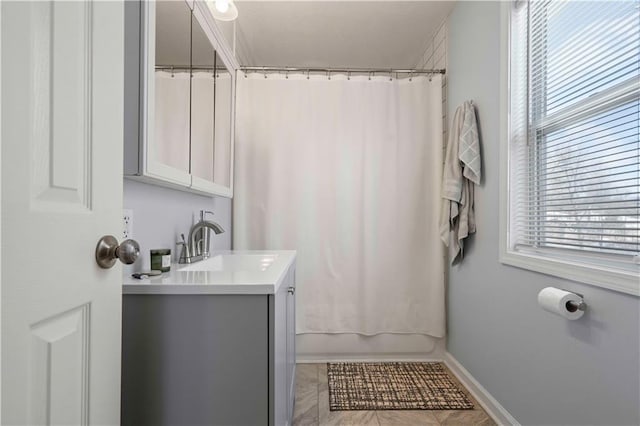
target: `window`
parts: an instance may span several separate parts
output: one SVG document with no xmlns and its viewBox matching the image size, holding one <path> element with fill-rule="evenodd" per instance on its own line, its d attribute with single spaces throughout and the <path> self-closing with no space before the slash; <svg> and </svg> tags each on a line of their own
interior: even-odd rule
<svg viewBox="0 0 640 426">
<path fill-rule="evenodd" d="M 640 295 L 639 259 L 640 255 L 640 1 L 540 1 L 516 1 L 511 4 L 508 158 L 508 227 L 503 262 Z"/>
</svg>

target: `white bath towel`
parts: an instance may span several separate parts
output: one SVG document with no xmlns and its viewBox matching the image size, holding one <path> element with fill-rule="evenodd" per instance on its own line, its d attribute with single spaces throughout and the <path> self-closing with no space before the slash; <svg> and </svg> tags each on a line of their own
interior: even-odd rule
<svg viewBox="0 0 640 426">
<path fill-rule="evenodd" d="M 459 141 L 458 153 L 458 157 L 463 166 L 463 176 L 478 186 L 480 184 L 481 172 L 480 144 L 477 126 L 477 122 L 474 105 L 470 100 L 463 104 L 464 110 L 464 119 Z"/>
<path fill-rule="evenodd" d="M 446 151 L 442 184 L 442 202 L 440 220 L 440 237 L 450 250 L 450 258 L 453 265 L 462 260 L 464 253 L 464 239 L 476 231 L 474 207 L 474 184 L 480 184 L 481 172 L 480 144 L 474 107 L 471 101 L 467 101 L 457 108 L 453 120 Z"/>
</svg>

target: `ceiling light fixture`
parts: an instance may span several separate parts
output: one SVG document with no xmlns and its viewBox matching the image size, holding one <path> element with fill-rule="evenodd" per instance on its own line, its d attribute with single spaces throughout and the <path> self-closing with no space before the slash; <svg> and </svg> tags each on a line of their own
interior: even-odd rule
<svg viewBox="0 0 640 426">
<path fill-rule="evenodd" d="M 209 1 L 208 4 L 210 10 L 213 16 L 216 20 L 223 21 L 231 21 L 235 20 L 238 16 L 238 11 L 235 5 L 232 0 L 216 0 L 214 1 Z"/>
</svg>

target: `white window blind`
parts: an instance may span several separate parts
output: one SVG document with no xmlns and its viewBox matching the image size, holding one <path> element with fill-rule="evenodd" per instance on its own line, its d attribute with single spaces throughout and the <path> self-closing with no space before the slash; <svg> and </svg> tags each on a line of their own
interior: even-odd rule
<svg viewBox="0 0 640 426">
<path fill-rule="evenodd" d="M 510 224 L 509 244 L 513 250 L 535 250 L 552 254 L 561 252 L 600 259 L 610 258 L 618 262 L 637 262 L 640 251 L 640 1 L 553 1 L 522 1 L 514 3 L 511 31 Z"/>
</svg>

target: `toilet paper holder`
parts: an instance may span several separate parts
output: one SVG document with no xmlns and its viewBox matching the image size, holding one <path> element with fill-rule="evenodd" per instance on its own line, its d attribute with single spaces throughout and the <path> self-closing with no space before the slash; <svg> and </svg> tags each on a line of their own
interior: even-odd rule
<svg viewBox="0 0 640 426">
<path fill-rule="evenodd" d="M 575 294 L 581 298 L 581 302 L 577 303 L 573 301 L 568 301 L 565 306 L 568 311 L 571 312 L 575 312 L 579 310 L 582 311 L 586 311 L 587 305 L 584 301 L 584 297 L 582 294 L 571 291 L 566 289 L 562 289 L 562 290 Z"/>
</svg>

